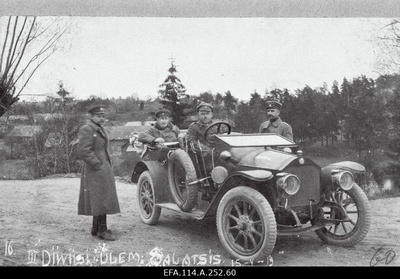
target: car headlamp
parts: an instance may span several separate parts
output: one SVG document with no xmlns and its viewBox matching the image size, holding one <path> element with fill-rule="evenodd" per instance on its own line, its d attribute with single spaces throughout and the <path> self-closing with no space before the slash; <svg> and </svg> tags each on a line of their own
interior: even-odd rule
<svg viewBox="0 0 400 279">
<path fill-rule="evenodd" d="M 332 170 L 331 174 L 332 178 L 332 182 L 334 186 L 339 187 L 344 190 L 347 191 L 351 189 L 353 185 L 354 181 L 354 178 L 351 172 L 348 171 Z"/>
<path fill-rule="evenodd" d="M 290 196 L 296 194 L 298 191 L 300 187 L 300 182 L 299 178 L 295 175 L 291 174 L 278 174 L 276 175 L 280 177 L 277 180 L 277 187 L 283 190 L 285 194 Z"/>
<path fill-rule="evenodd" d="M 218 166 L 214 168 L 211 173 L 211 177 L 214 182 L 218 184 L 220 184 L 225 180 L 228 175 L 228 173 L 227 169 L 221 166 Z"/>
</svg>

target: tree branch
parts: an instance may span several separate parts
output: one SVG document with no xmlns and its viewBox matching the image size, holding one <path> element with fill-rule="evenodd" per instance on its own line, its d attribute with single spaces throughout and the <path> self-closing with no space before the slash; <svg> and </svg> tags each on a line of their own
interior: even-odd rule
<svg viewBox="0 0 400 279">
<path fill-rule="evenodd" d="M 32 71 L 25 82 L 21 88 L 15 96 L 16 97 L 18 97 L 29 81 L 38 68 L 52 55 L 54 51 L 53 51 L 44 58 Z"/>
<path fill-rule="evenodd" d="M 16 23 L 14 23 L 14 26 L 13 31 L 11 37 L 11 41 L 9 49 L 7 55 L 6 64 L 3 75 L 3 81 L 6 82 L 7 82 L 8 76 L 8 72 L 10 68 L 9 69 L 9 64 L 11 52 L 12 47 L 14 43 L 15 34 L 16 24 L 18 21 L 18 17 L 15 18 Z"/>
<path fill-rule="evenodd" d="M 13 48 L 13 52 L 11 56 L 12 59 L 11 60 L 9 64 L 9 71 L 11 70 L 16 60 L 20 57 L 22 57 L 23 53 L 22 52 L 18 52 L 15 58 L 15 54 L 17 47 L 18 49 L 20 39 L 25 27 L 27 21 L 27 17 L 25 17 L 25 19 L 21 29 L 20 30 L 16 41 Z M 15 70 L 17 67 L 16 65 L 13 70 L 11 75 L 9 75 L 8 80 L 8 82 L 12 81 L 14 78 Z"/>
<path fill-rule="evenodd" d="M 33 29 L 36 18 L 35 16 L 32 22 L 31 26 L 29 30 L 28 35 L 25 41 L 23 48 L 21 52 L 22 53 L 17 62 L 16 66 L 15 66 L 11 76 L 14 76 L 15 72 L 19 65 L 25 52 L 26 48 L 28 44 L 28 40 Z M 7 84 L 9 86 L 14 86 L 16 82 L 11 79 Z M 18 76 L 17 80 L 22 76 L 22 72 L 21 75 Z M 28 66 L 24 68 L 26 69 L 29 65 Z"/>
<path fill-rule="evenodd" d="M 9 17 L 7 27 L 6 34 L 3 47 L 2 50 L 1 56 L 0 59 L 0 72 L 2 72 L 2 70 L 3 58 L 7 42 L 8 38 L 9 30 L 11 19 L 11 17 Z M 1 77 L 1 80 L 3 80 L 3 77 Z"/>
<path fill-rule="evenodd" d="M 27 21 L 27 17 L 26 16 L 22 26 L 20 30 L 16 41 L 14 45 L 13 50 L 11 57 L 13 58 L 15 54 L 16 50 L 18 46 L 18 42 L 19 42 L 24 29 L 25 25 Z M 12 65 L 15 60 L 13 59 L 11 59 L 10 64 L 10 69 Z"/>
<path fill-rule="evenodd" d="M 26 66 L 21 73 L 13 83 L 12 85 L 15 85 L 20 78 L 25 72 L 31 64 L 32 63 L 36 60 L 40 58 L 43 54 L 47 52 L 52 48 L 53 48 L 49 55 L 44 59 L 46 59 L 52 54 L 55 52 L 55 47 L 54 47 L 57 42 L 61 37 L 68 29 L 70 25 L 68 25 L 62 32 L 54 34 L 46 43 L 39 52 L 32 57 Z M 42 62 L 40 62 L 41 66 Z M 15 71 L 16 67 L 14 70 Z"/>
<path fill-rule="evenodd" d="M 18 15 L 15 20 L 14 26 L 12 34 L 11 41 L 8 52 L 6 63 L 4 74 L 7 84 L 8 82 L 8 75 L 9 67 L 11 52 L 14 43 L 15 37 L 16 29 L 18 21 Z"/>
<path fill-rule="evenodd" d="M 10 16 L 8 19 L 7 29 L 2 48 L 0 60 L 0 71 L 4 69 L 0 76 L 1 91 L 0 94 L 0 115 L 2 115 L 11 105 L 17 101 L 19 96 L 30 81 L 32 77 L 36 72 L 48 59 L 57 49 L 57 44 L 59 40 L 66 32 L 73 23 L 68 24 L 58 25 L 56 20 L 49 22 L 43 27 L 39 27 L 35 17 L 28 17 L 27 15 L 23 21 L 18 16 L 14 19 Z M 31 53 L 30 46 L 35 45 Z M 45 37 L 42 41 L 42 36 L 46 33 Z"/>
</svg>

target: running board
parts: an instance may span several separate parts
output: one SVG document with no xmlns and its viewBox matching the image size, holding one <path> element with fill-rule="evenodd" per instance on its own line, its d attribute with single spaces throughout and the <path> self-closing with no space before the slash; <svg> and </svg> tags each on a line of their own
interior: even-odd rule
<svg viewBox="0 0 400 279">
<path fill-rule="evenodd" d="M 189 216 L 196 219 L 203 219 L 205 212 L 201 210 L 197 209 L 194 209 L 188 212 L 185 212 L 180 209 L 175 203 L 157 203 L 156 206 L 167 209 L 177 212 L 186 216 Z"/>
</svg>

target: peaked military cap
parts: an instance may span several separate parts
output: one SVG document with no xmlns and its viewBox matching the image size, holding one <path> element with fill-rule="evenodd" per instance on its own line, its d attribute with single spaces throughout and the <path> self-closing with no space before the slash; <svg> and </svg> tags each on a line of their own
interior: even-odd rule
<svg viewBox="0 0 400 279">
<path fill-rule="evenodd" d="M 279 101 L 275 100 L 270 100 L 272 101 L 267 101 L 267 109 L 276 108 L 280 109 L 282 106 L 282 105 Z"/>
<path fill-rule="evenodd" d="M 96 105 L 98 106 L 94 106 L 90 108 L 88 112 L 93 115 L 96 114 L 102 114 L 106 113 L 106 106 L 104 105 Z"/>
<path fill-rule="evenodd" d="M 157 118 L 165 116 L 169 117 L 171 116 L 171 112 L 167 109 L 161 109 L 157 111 L 155 115 L 156 117 Z"/>
<path fill-rule="evenodd" d="M 213 107 L 210 103 L 202 102 L 197 106 L 196 111 L 199 112 L 201 110 L 209 111 L 213 112 Z"/>
</svg>

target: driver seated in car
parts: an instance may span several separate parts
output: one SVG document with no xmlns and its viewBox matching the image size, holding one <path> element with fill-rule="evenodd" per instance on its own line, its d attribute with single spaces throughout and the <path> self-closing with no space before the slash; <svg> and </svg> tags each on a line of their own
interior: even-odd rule
<svg viewBox="0 0 400 279">
<path fill-rule="evenodd" d="M 209 143 L 206 142 L 204 138 L 204 133 L 207 128 L 213 123 L 213 107 L 210 103 L 202 102 L 197 106 L 196 110 L 198 114 L 198 121 L 193 123 L 189 125 L 188 130 L 186 134 L 186 139 L 188 143 L 192 142 L 195 148 L 200 148 L 205 149 L 210 148 Z"/>
<path fill-rule="evenodd" d="M 170 111 L 166 109 L 162 109 L 157 111 L 155 115 L 156 117 L 156 121 L 155 125 L 150 127 L 145 131 L 140 133 L 138 137 L 138 141 L 144 144 L 152 145 L 156 145 L 156 147 L 162 147 L 165 142 L 178 142 L 184 135 L 180 133 L 179 129 L 176 125 L 172 124 L 171 120 L 172 120 Z"/>
</svg>

